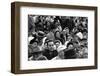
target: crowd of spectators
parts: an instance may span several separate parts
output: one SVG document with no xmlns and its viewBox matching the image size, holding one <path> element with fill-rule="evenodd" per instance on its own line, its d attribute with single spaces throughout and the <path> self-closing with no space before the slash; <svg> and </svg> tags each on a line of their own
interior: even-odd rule
<svg viewBox="0 0 100 76">
<path fill-rule="evenodd" d="M 88 58 L 88 18 L 86 17 L 82 17 L 66 16 L 57 16 L 41 15 L 28 15 L 28 60 L 52 60 L 67 59 L 71 59 L 84 58 Z"/>
</svg>

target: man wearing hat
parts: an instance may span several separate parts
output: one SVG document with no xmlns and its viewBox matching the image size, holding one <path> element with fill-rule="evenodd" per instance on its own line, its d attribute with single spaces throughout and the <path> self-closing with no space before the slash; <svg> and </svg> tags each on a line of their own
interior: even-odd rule
<svg viewBox="0 0 100 76">
<path fill-rule="evenodd" d="M 42 52 L 44 52 L 38 48 L 34 49 L 34 51 L 32 52 L 32 56 L 29 58 L 29 62 L 31 60 L 46 60 L 48 59 L 44 56 L 43 56 Z"/>
<path fill-rule="evenodd" d="M 30 50 L 28 50 L 32 52 L 30 52 L 31 54 L 31 58 L 30 56 L 29 60 L 46 60 L 48 59 L 44 56 L 42 54 L 43 50 L 42 52 L 38 46 L 38 41 L 33 39 L 33 40 L 30 41 L 31 47 L 30 45 Z"/>
</svg>

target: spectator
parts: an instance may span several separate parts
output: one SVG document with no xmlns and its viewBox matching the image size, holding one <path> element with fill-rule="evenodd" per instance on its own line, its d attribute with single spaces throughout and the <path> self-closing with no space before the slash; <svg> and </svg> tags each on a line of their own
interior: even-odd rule
<svg viewBox="0 0 100 76">
<path fill-rule="evenodd" d="M 34 50 L 38 48 L 38 41 L 34 39 L 33 39 L 29 42 L 31 43 L 27 46 L 29 47 L 28 52 L 28 57 L 32 56 L 32 54 L 34 51 Z"/>
<path fill-rule="evenodd" d="M 67 49 L 65 49 L 65 59 L 75 59 L 76 57 L 76 53 L 72 42 L 69 42 L 67 45 Z"/>
<path fill-rule="evenodd" d="M 40 50 L 37 46 L 37 48 L 33 50 L 32 55 L 29 59 L 29 61 L 32 60 L 46 60 L 48 59 L 44 56 L 43 56 L 42 52 L 44 51 Z"/>
<path fill-rule="evenodd" d="M 57 50 L 60 45 L 61 47 L 61 43 L 60 40 L 55 40 L 54 44 L 55 44 Z"/>
<path fill-rule="evenodd" d="M 67 27 L 65 28 L 64 29 L 61 34 L 61 39 L 63 40 L 63 44 L 66 42 L 69 34 L 69 28 Z"/>
<path fill-rule="evenodd" d="M 81 44 L 80 49 L 77 54 L 77 58 L 88 58 L 87 47 L 83 45 L 82 46 Z"/>
<path fill-rule="evenodd" d="M 59 46 L 57 50 L 58 51 L 58 55 L 51 60 L 59 60 L 64 59 L 64 49 L 66 49 L 66 47 L 64 46 Z"/>
<path fill-rule="evenodd" d="M 87 42 L 88 36 L 88 18 L 86 17 L 82 17 L 66 16 L 57 16 L 41 15 L 29 15 L 28 18 L 28 58 L 32 57 L 33 59 L 31 60 L 36 60 L 40 59 L 41 60 L 41 58 L 39 58 L 40 57 L 34 59 L 34 54 L 38 55 L 37 54 L 41 56 L 43 53 L 43 57 L 44 55 L 48 60 L 55 59 L 68 59 L 83 58 L 87 58 L 88 56 L 88 50 L 87 52 L 88 46 L 88 40 Z M 66 47 L 65 49 L 61 50 L 60 51 L 60 47 L 62 47 L 62 46 Z M 41 51 L 43 52 L 33 52 L 37 49 L 37 51 Z M 36 48 L 39 48 L 39 50 L 38 49 Z"/>
<path fill-rule="evenodd" d="M 45 49 L 43 55 L 47 57 L 48 60 L 50 60 L 58 55 L 58 53 L 56 49 L 55 51 L 54 44 L 53 40 L 49 40 L 47 43 L 47 45 L 48 49 Z"/>
</svg>

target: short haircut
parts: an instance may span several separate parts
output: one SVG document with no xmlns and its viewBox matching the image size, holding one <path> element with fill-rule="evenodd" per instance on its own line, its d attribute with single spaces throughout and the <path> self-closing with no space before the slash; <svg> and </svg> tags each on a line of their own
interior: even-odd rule
<svg viewBox="0 0 100 76">
<path fill-rule="evenodd" d="M 68 45 L 73 45 L 72 41 L 71 43 L 70 41 L 67 45 L 68 48 L 70 46 Z"/>
<path fill-rule="evenodd" d="M 55 43 L 56 44 L 57 43 L 61 43 L 60 40 L 55 40 L 54 44 Z"/>
<path fill-rule="evenodd" d="M 71 41 L 74 43 L 78 44 L 78 41 Z"/>
<path fill-rule="evenodd" d="M 47 46 L 49 42 L 55 42 L 52 40 L 48 40 L 47 42 Z"/>
<path fill-rule="evenodd" d="M 88 41 L 86 40 L 88 39 L 84 38 L 79 41 Z"/>
<path fill-rule="evenodd" d="M 30 42 L 30 44 L 34 44 L 32 43 L 37 42 L 38 45 L 38 41 L 34 39 L 33 38 Z"/>
</svg>

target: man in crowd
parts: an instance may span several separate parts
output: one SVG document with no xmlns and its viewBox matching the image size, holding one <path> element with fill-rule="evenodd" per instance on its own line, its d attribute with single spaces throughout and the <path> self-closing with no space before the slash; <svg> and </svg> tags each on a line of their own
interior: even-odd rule
<svg viewBox="0 0 100 76">
<path fill-rule="evenodd" d="M 58 55 L 51 60 L 60 60 L 65 58 L 64 55 L 64 51 L 66 48 L 66 47 L 62 45 L 58 47 L 57 52 L 58 50 Z"/>
<path fill-rule="evenodd" d="M 67 49 L 64 50 L 65 58 L 66 59 L 75 59 L 76 57 L 76 52 L 74 48 L 74 46 L 72 42 L 69 42 L 67 45 Z"/>
<path fill-rule="evenodd" d="M 87 51 L 88 41 L 87 43 L 88 35 L 88 31 L 87 24 L 88 22 L 86 17 L 78 17 L 56 16 L 44 16 L 41 15 L 37 16 L 29 16 L 28 27 L 29 25 L 28 29 L 29 35 L 28 34 L 29 39 L 33 39 L 34 40 L 29 40 L 28 51 L 29 55 L 28 53 L 28 58 L 32 57 L 33 60 L 38 60 L 37 56 L 35 59 L 35 55 L 37 55 L 41 57 L 42 55 L 46 57 L 46 59 L 51 60 L 56 58 L 58 59 L 62 58 L 61 59 L 65 58 L 64 59 L 84 58 L 87 58 L 88 54 Z M 62 50 L 58 52 L 60 46 L 63 46 L 61 45 L 66 46 L 66 50 L 65 48 L 62 52 Z M 41 50 L 43 51 L 41 52 L 36 52 L 40 50 Z M 35 18 L 35 21 L 32 19 Z M 37 50 L 35 53 L 36 48 Z M 56 41 L 57 40 L 59 41 Z"/>
<path fill-rule="evenodd" d="M 32 52 L 32 56 L 29 58 L 29 62 L 31 60 L 46 60 L 48 59 L 44 56 L 43 56 L 42 52 L 44 52 L 38 48 L 37 48 Z"/>
<path fill-rule="evenodd" d="M 28 46 L 28 57 L 31 57 L 34 50 L 38 48 L 38 42 L 35 38 L 31 40 L 29 45 Z"/>
<path fill-rule="evenodd" d="M 40 50 L 40 48 L 38 46 L 38 41 L 33 39 L 33 40 L 30 41 L 31 47 L 30 45 L 29 52 L 29 56 L 31 53 L 31 57 L 29 57 L 29 60 L 46 60 L 48 59 L 44 56 L 43 56 L 42 52 L 44 51 Z"/>
<path fill-rule="evenodd" d="M 47 44 L 47 48 L 49 49 L 45 49 L 43 55 L 47 57 L 48 60 L 50 60 L 58 55 L 58 53 L 54 45 L 54 44 L 53 40 L 48 40 Z"/>
</svg>

